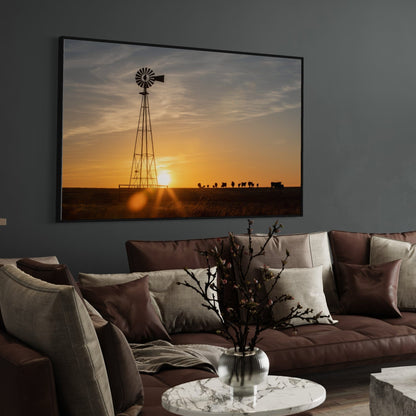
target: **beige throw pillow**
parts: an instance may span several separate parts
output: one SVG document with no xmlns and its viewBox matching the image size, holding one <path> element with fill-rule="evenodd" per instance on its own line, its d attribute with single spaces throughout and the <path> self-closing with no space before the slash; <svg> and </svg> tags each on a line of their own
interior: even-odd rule
<svg viewBox="0 0 416 416">
<path fill-rule="evenodd" d="M 266 248 L 266 252 L 264 256 L 260 256 L 255 258 L 252 264 L 253 272 L 257 268 L 261 268 L 266 265 L 273 268 L 281 268 L 281 260 L 286 256 L 286 249 L 290 254 L 286 268 L 307 268 L 311 267 L 322 266 L 322 275 L 323 287 L 329 309 L 334 313 L 339 312 L 340 306 L 334 278 L 328 236 L 326 232 L 317 232 L 315 233 L 284 235 L 280 236 L 276 236 L 271 240 Z M 266 240 L 267 236 L 263 234 L 255 234 L 253 237 L 253 246 L 255 253 Z M 236 235 L 236 242 L 241 245 L 248 247 L 248 235 Z"/>
<path fill-rule="evenodd" d="M 222 326 L 220 319 L 216 313 L 201 305 L 205 303 L 201 296 L 190 288 L 176 283 L 181 282 L 187 282 L 192 283 L 192 280 L 184 270 L 181 269 L 148 272 L 149 280 L 149 289 L 157 304 L 161 314 L 162 320 L 168 333 L 193 332 L 209 331 L 218 329 Z M 203 288 L 208 278 L 207 269 L 191 269 Z M 211 298 L 214 294 L 213 290 L 209 288 L 208 293 Z M 210 269 L 212 274 L 216 271 L 216 267 Z"/>
<path fill-rule="evenodd" d="M 106 369 L 97 336 L 87 311 L 81 299 L 72 286 L 54 285 L 32 277 L 12 265 L 6 265 L 0 269 L 0 306 L 7 331 L 50 358 L 53 365 L 58 399 L 60 406 L 68 416 L 114 416 L 113 404 Z"/>
<path fill-rule="evenodd" d="M 400 241 L 374 236 L 372 236 L 370 246 L 370 265 L 377 265 L 395 260 L 402 259 L 400 270 L 397 295 L 397 303 L 400 310 L 416 310 L 416 244 Z"/>
<path fill-rule="evenodd" d="M 333 324 L 338 322 L 331 317 L 323 290 L 322 277 L 322 266 L 307 268 L 298 268 L 284 269 L 277 283 L 270 294 L 270 298 L 278 298 L 283 295 L 289 295 L 295 299 L 282 302 L 274 306 L 272 311 L 274 320 L 278 321 L 288 315 L 292 307 L 296 307 L 299 303 L 305 309 L 313 309 L 312 313 L 307 315 L 307 317 L 312 317 L 319 313 L 328 317 L 318 317 L 318 323 L 323 324 Z M 316 323 L 314 322 L 309 322 L 300 318 L 293 318 L 286 323 L 296 326 Z M 269 268 L 273 275 L 277 276 L 281 269 Z M 268 291 L 272 286 L 273 280 L 267 280 L 265 283 Z"/>
</svg>

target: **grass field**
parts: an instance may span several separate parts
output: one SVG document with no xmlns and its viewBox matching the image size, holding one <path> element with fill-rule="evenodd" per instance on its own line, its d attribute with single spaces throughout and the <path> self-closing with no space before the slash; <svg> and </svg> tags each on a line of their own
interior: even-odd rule
<svg viewBox="0 0 416 416">
<path fill-rule="evenodd" d="M 298 187 L 290 187 L 282 189 L 262 188 L 194 188 L 122 189 L 96 188 L 63 188 L 62 195 L 62 221 L 128 219 L 167 218 L 210 217 L 231 217 L 280 216 L 297 216 L 302 214 L 302 189 Z"/>
</svg>

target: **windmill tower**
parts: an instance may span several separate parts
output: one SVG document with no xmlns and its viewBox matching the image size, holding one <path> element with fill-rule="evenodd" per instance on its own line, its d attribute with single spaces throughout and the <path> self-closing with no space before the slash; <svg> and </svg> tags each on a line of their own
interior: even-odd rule
<svg viewBox="0 0 416 416">
<path fill-rule="evenodd" d="M 164 75 L 156 76 L 154 72 L 149 68 L 144 67 L 138 70 L 135 77 L 136 83 L 144 89 L 140 94 L 142 95 L 140 111 L 135 143 L 129 183 L 128 188 L 152 188 L 159 187 L 157 173 L 154 149 L 149 102 L 149 94 L 147 90 L 153 85 L 155 81 L 164 82 Z"/>
</svg>

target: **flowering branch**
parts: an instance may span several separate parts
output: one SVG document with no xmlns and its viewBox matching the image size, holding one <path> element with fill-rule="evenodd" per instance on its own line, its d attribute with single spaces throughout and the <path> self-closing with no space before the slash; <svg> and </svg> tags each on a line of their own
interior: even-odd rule
<svg viewBox="0 0 416 416">
<path fill-rule="evenodd" d="M 313 323 L 317 322 L 320 314 L 312 316 L 313 310 L 309 308 L 304 309 L 300 304 L 291 308 L 288 315 L 278 320 L 273 320 L 272 309 L 279 304 L 293 299 L 291 295 L 272 296 L 273 292 L 286 265 L 289 253 L 281 260 L 281 268 L 277 275 L 273 275 L 266 265 L 263 269 L 263 278 L 257 278 L 255 273 L 250 273 L 253 261 L 256 257 L 264 255 L 267 246 L 272 238 L 280 232 L 282 225 L 276 221 L 269 229 L 266 240 L 256 252 L 253 247 L 252 231 L 252 221 L 248 219 L 248 247 L 241 246 L 237 243 L 233 234 L 229 233 L 228 241 L 230 246 L 228 256 L 224 248 L 224 243 L 222 239 L 220 247 L 215 246 L 208 250 L 199 251 L 205 257 L 207 265 L 207 281 L 203 286 L 191 270 L 184 268 L 192 282 L 178 282 L 200 294 L 204 301 L 203 306 L 215 312 L 221 322 L 222 328 L 218 333 L 233 343 L 235 349 L 244 353 L 248 350 L 253 350 L 259 340 L 260 333 L 269 328 L 277 329 L 291 327 L 290 320 L 297 318 Z M 236 300 L 236 304 L 225 308 L 221 313 L 219 309 L 219 296 L 231 290 Z M 214 260 L 216 267 L 215 272 L 210 266 L 210 259 Z M 254 331 L 249 329 L 254 325 Z"/>
</svg>

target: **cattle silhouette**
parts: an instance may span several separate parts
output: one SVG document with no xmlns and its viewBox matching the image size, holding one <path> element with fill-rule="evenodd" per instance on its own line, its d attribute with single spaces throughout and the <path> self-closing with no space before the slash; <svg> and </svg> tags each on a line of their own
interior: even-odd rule
<svg viewBox="0 0 416 416">
<path fill-rule="evenodd" d="M 283 189 L 284 187 L 284 186 L 281 181 L 277 182 L 271 182 L 271 188 L 276 189 Z"/>
</svg>

